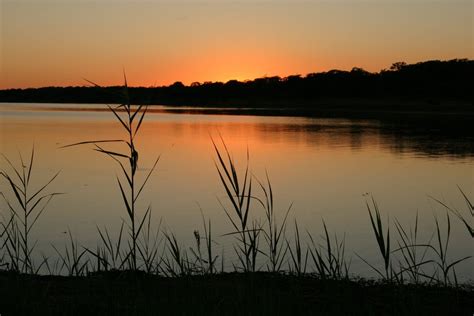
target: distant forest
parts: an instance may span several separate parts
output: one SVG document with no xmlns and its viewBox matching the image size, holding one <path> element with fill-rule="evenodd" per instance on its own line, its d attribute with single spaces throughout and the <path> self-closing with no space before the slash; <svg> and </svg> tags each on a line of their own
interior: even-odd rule
<svg viewBox="0 0 474 316">
<path fill-rule="evenodd" d="M 388 100 L 394 104 L 420 104 L 429 105 L 435 108 L 441 104 L 462 104 L 462 108 L 472 110 L 474 91 L 473 86 L 474 78 L 474 60 L 462 59 L 445 61 L 434 60 L 411 64 L 400 62 L 395 63 L 389 68 L 373 74 L 360 68 L 354 68 L 350 71 L 333 70 L 324 72 L 284 77 L 266 77 L 245 81 L 231 80 L 225 83 L 219 82 L 195 82 L 188 86 L 178 82 L 163 87 L 130 87 L 129 93 L 132 104 L 147 104 L 195 106 L 273 107 L 309 108 L 324 104 L 335 105 L 357 100 L 361 103 L 383 103 Z M 123 103 L 122 87 L 117 86 L 107 87 L 81 86 L 83 87 L 54 87 L 0 90 L 0 102 L 79 103 Z"/>
</svg>

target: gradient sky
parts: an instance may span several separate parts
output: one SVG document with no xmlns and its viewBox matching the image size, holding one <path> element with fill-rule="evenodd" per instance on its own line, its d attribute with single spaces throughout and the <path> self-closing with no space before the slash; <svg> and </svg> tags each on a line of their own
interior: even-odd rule
<svg viewBox="0 0 474 316">
<path fill-rule="evenodd" d="M 122 68 L 126 70 L 131 85 L 138 86 L 166 85 L 178 81 L 188 84 L 195 81 L 226 81 L 232 79 L 244 80 L 263 76 L 301 74 L 337 69 L 350 69 L 355 66 L 371 71 L 380 71 L 397 61 L 416 62 L 431 59 L 473 58 L 474 2 L 453 0 L 435 1 L 418 0 L 404 1 L 378 0 L 370 1 L 348 0 L 321 1 L 317 0 L 256 1 L 140 0 L 1 0 L 1 18 L 0 89 L 30 87 L 84 85 L 83 77 L 103 85 L 121 84 L 122 80 Z"/>
</svg>

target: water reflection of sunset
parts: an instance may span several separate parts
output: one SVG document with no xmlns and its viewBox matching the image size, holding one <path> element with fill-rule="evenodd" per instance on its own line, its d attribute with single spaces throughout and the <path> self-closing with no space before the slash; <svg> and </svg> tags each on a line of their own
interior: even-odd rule
<svg viewBox="0 0 474 316">
<path fill-rule="evenodd" d="M 394 133 L 393 128 L 386 131 L 380 123 L 368 120 L 320 119 L 286 117 L 186 114 L 151 112 L 136 138 L 139 155 L 138 177 L 141 182 L 157 156 L 162 155 L 157 169 L 144 193 L 139 209 L 143 210 L 148 202 L 152 203 L 155 220 L 161 218 L 186 242 L 192 238 L 192 231 L 200 221 L 199 205 L 213 222 L 213 229 L 217 235 L 224 234 L 229 228 L 216 198 L 225 194 L 221 191 L 214 164 L 215 157 L 210 136 L 218 142 L 220 133 L 241 171 L 244 166 L 248 147 L 252 176 L 263 178 L 268 170 L 275 193 L 275 202 L 280 212 L 294 201 L 292 217 L 297 218 L 309 230 L 319 227 L 321 218 L 325 219 L 335 231 L 345 232 L 363 248 L 365 244 L 366 223 L 363 193 L 370 192 L 376 196 L 386 212 L 402 220 L 411 220 L 415 210 L 419 209 L 422 216 L 431 216 L 431 210 L 426 201 L 426 194 L 437 196 L 442 195 L 450 200 L 457 200 L 455 185 L 469 188 L 472 184 L 472 149 L 464 148 L 464 154 L 457 152 L 431 157 L 429 143 L 438 148 L 445 146 L 442 138 L 427 140 L 421 136 L 410 137 Z M 3 109 L 1 129 L 1 152 L 16 160 L 20 149 L 25 156 L 34 141 L 37 153 L 33 181 L 44 179 L 56 171 L 61 170 L 55 189 L 67 194 L 57 198 L 39 223 L 36 232 L 43 240 L 55 242 L 63 237 L 60 232 L 70 227 L 85 244 L 96 242 L 95 225 L 117 228 L 125 213 L 120 198 L 115 175 L 121 172 L 114 162 L 103 155 L 93 151 L 93 145 L 59 149 L 63 145 L 90 140 L 119 139 L 123 132 L 119 123 L 108 112 L 24 110 L 17 111 L 11 106 Z M 462 253 L 468 245 L 461 243 L 452 251 Z M 120 144 L 103 146 L 115 150 L 125 150 Z M 454 141 L 446 139 L 452 145 Z"/>
</svg>

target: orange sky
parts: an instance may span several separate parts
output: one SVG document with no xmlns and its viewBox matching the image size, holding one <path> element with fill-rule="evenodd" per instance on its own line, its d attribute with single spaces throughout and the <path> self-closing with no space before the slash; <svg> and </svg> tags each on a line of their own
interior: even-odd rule
<svg viewBox="0 0 474 316">
<path fill-rule="evenodd" d="M 452 0 L 438 1 L 421 0 L 405 1 L 382 0 L 376 1 L 344 0 L 327 1 L 313 0 L 300 1 L 278 0 L 241 1 L 155 0 L 2 0 L 1 5 L 1 23 L 0 88 L 83 85 L 86 78 L 102 85 L 121 84 L 123 67 L 126 71 L 131 84 L 137 86 L 167 85 L 179 80 L 189 85 L 193 81 L 219 81 L 252 79 L 256 77 L 278 75 L 303 74 L 334 69 L 351 69 L 354 65 L 374 72 L 387 67 L 397 61 L 415 62 L 432 59 L 473 58 L 473 2 Z"/>
</svg>

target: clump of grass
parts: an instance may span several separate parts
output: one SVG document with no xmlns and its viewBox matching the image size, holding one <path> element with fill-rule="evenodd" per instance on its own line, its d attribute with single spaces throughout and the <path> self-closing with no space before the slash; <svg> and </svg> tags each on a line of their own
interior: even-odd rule
<svg viewBox="0 0 474 316">
<path fill-rule="evenodd" d="M 207 225 L 204 217 L 203 215 L 203 219 L 204 235 L 204 239 L 206 247 L 207 263 L 207 269 L 206 273 L 210 274 L 214 274 L 216 271 L 216 264 L 218 257 L 217 255 L 214 255 L 213 250 L 213 244 L 214 242 L 212 238 L 212 232 L 211 221 L 209 218 Z M 223 254 L 221 258 L 221 259 L 223 263 Z"/>
<path fill-rule="evenodd" d="M 52 199 L 61 193 L 43 193 L 59 174 L 59 171 L 52 177 L 37 189 L 33 189 L 31 183 L 35 151 L 33 145 L 29 161 L 25 162 L 21 154 L 19 155 L 21 164 L 21 167 L 15 167 L 5 155 L 2 155 L 4 159 L 11 168 L 11 172 L 4 170 L 0 171 L 0 176 L 6 180 L 14 197 L 15 204 L 1 191 L 0 194 L 4 200 L 10 212 L 10 218 L 7 224 L 2 224 L 3 231 L 1 236 L 6 236 L 4 243 L 10 258 L 11 265 L 10 269 L 24 273 L 34 273 L 34 266 L 32 258 L 32 253 L 35 248 L 37 241 L 32 243 L 30 233 Z"/>
<path fill-rule="evenodd" d="M 97 230 L 100 237 L 100 243 L 95 251 L 88 248 L 83 248 L 97 260 L 96 267 L 97 272 L 103 271 L 127 269 L 131 269 L 133 266 L 131 259 L 131 252 L 122 249 L 123 229 L 125 224 L 123 220 L 119 232 L 116 238 L 112 239 L 107 228 L 100 229 L 98 226 Z M 144 228 L 139 229 L 141 233 L 138 240 L 138 264 L 137 269 L 141 269 L 148 273 L 158 273 L 162 258 L 158 256 L 159 249 L 162 241 L 159 236 L 161 225 L 161 220 L 155 233 L 153 231 L 151 221 L 151 209 L 146 213 L 146 217 L 143 224 Z"/>
<path fill-rule="evenodd" d="M 384 270 L 385 274 L 363 258 L 358 256 L 364 261 L 386 281 L 392 282 L 405 283 L 404 275 L 408 273 L 410 282 L 415 283 L 419 283 L 425 281 L 440 283 L 446 286 L 458 283 L 455 266 L 471 257 L 472 256 L 468 256 L 449 262 L 448 256 L 448 252 L 451 233 L 451 222 L 449 213 L 446 213 L 446 229 L 444 234 L 437 217 L 435 215 L 435 231 L 436 241 L 434 245 L 431 244 L 432 238 L 425 244 L 420 244 L 417 242 L 418 228 L 418 215 L 416 216 L 414 229 L 408 233 L 398 221 L 396 221 L 396 227 L 400 238 L 397 242 L 399 247 L 391 252 L 390 247 L 390 226 L 384 229 L 381 218 L 380 212 L 377 204 L 372 197 L 372 209 L 368 202 L 366 204 L 369 212 L 372 228 L 382 257 L 384 262 Z M 392 261 L 394 253 L 401 253 L 401 260 L 398 260 L 400 269 L 397 273 L 392 265 Z M 431 275 L 423 271 L 422 267 L 431 263 L 435 272 Z M 428 259 L 428 249 L 434 253 L 434 257 Z M 416 250 L 422 248 L 421 256 L 418 255 Z"/>
<path fill-rule="evenodd" d="M 399 247 L 392 252 L 401 254 L 401 260 L 399 260 L 400 271 L 398 273 L 400 282 L 403 283 L 405 279 L 404 274 L 408 275 L 408 279 L 411 283 L 418 284 L 422 282 L 426 277 L 430 278 L 423 269 L 423 266 L 433 262 L 433 260 L 427 259 L 427 255 L 428 251 L 431 247 L 431 238 L 427 244 L 420 244 L 418 241 L 418 213 L 417 211 L 415 219 L 414 227 L 409 226 L 409 230 L 404 228 L 402 224 L 397 220 L 395 220 L 395 226 L 397 230 L 399 238 L 397 241 Z M 422 251 L 421 256 L 417 249 L 421 248 Z"/>
<path fill-rule="evenodd" d="M 176 236 L 171 232 L 164 232 L 165 237 L 167 242 L 166 246 L 167 246 L 169 256 L 165 256 L 163 259 L 163 267 L 161 271 L 167 276 L 171 276 L 175 277 L 179 276 L 190 275 L 196 271 L 194 266 L 190 262 L 187 252 L 178 242 Z"/>
<path fill-rule="evenodd" d="M 127 261 L 131 253 L 129 252 L 123 253 L 121 248 L 123 233 L 124 222 L 122 222 L 120 229 L 115 242 L 113 242 L 108 230 L 106 226 L 102 229 L 96 227 L 99 235 L 101 244 L 97 245 L 95 252 L 88 248 L 84 248 L 87 252 L 95 258 L 97 262 L 96 265 L 96 272 L 121 269 Z"/>
<path fill-rule="evenodd" d="M 374 234 L 380 253 L 383 259 L 384 265 L 384 273 L 373 265 L 363 258 L 359 256 L 358 257 L 371 267 L 374 271 L 378 274 L 386 281 L 393 281 L 394 274 L 391 261 L 390 238 L 390 230 L 389 223 L 386 229 L 386 233 L 383 225 L 378 205 L 373 197 L 371 198 L 372 208 L 367 200 L 366 205 L 370 218 L 372 230 Z"/>
<path fill-rule="evenodd" d="M 106 155 L 112 159 L 119 165 L 122 172 L 122 180 L 117 175 L 117 182 L 128 217 L 129 222 L 128 226 L 130 239 L 129 248 L 130 255 L 126 257 L 132 270 L 137 270 L 137 265 L 138 241 L 141 230 L 150 210 L 150 205 L 140 221 L 137 217 L 137 201 L 151 175 L 155 169 L 160 157 L 158 156 L 153 165 L 141 184 L 139 184 L 136 175 L 138 168 L 139 154 L 135 145 L 135 139 L 145 117 L 148 107 L 140 105 L 135 109 L 131 104 L 128 91 L 127 79 L 124 74 L 124 87 L 122 96 L 125 102 L 117 106 L 106 105 L 126 132 L 126 139 L 98 140 L 86 141 L 68 145 L 62 148 L 80 145 L 91 144 L 95 146 L 94 150 Z M 105 149 L 98 144 L 102 143 L 121 143 L 126 145 L 126 150 L 122 152 L 118 152 Z M 95 86 L 101 88 L 97 84 L 90 82 Z"/>
<path fill-rule="evenodd" d="M 158 271 L 161 263 L 161 261 L 158 257 L 158 254 L 162 239 L 159 238 L 159 234 L 161 229 L 161 220 L 159 223 L 157 228 L 155 232 L 153 233 L 151 225 L 151 216 L 152 212 L 150 211 L 147 218 L 146 223 L 145 229 L 142 230 L 141 238 L 138 240 L 139 244 L 138 248 L 139 254 L 139 258 L 144 271 L 148 273 L 154 273 Z"/>
<path fill-rule="evenodd" d="M 288 240 L 286 242 L 290 253 L 291 259 L 289 266 L 290 273 L 300 276 L 306 273 L 307 264 L 309 252 L 307 248 L 305 254 L 303 262 L 303 251 L 301 245 L 302 245 L 300 237 L 298 225 L 296 219 L 294 224 L 295 228 L 294 237 L 294 251 L 292 248 Z"/>
<path fill-rule="evenodd" d="M 8 264 L 5 259 L 7 253 L 2 250 L 4 249 L 3 242 L 0 247 L 1 252 L 0 253 L 0 269 L 5 268 L 3 267 L 8 266 Z M 0 241 L 1 243 L 6 232 L 5 229 L 6 227 L 4 223 L 3 224 L 4 219 L 2 217 L 2 220 L 0 222 Z"/>
<path fill-rule="evenodd" d="M 201 211 L 204 233 L 204 237 L 201 237 L 199 230 L 194 230 L 195 244 L 196 242 L 195 249 L 190 248 L 190 250 L 195 259 L 194 265 L 197 266 L 198 270 L 200 274 L 214 274 L 216 271 L 216 264 L 218 257 L 217 255 L 214 255 L 213 248 L 213 243 L 215 243 L 212 237 L 212 230 L 210 218 L 207 222 L 201 209 Z M 205 255 L 202 254 L 201 247 L 201 242 L 204 241 Z"/>
<path fill-rule="evenodd" d="M 340 279 L 349 277 L 349 272 L 350 262 L 347 262 L 345 256 L 345 235 L 341 240 L 335 235 L 332 244 L 325 221 L 323 220 L 323 225 L 324 233 L 323 240 L 325 245 L 323 246 L 315 243 L 314 239 L 308 231 L 308 235 L 311 242 L 311 246 L 309 251 L 314 264 L 316 268 L 316 272 L 319 277 L 323 279 Z"/>
<path fill-rule="evenodd" d="M 235 163 L 230 154 L 221 136 L 220 137 L 224 150 L 221 152 L 212 138 L 211 140 L 214 147 L 218 162 L 214 162 L 222 184 L 226 192 L 227 197 L 231 204 L 231 209 L 228 208 L 218 199 L 224 211 L 235 230 L 227 235 L 235 235 L 239 243 L 234 248 L 240 263 L 240 267 L 235 267 L 247 272 L 252 272 L 256 270 L 256 266 L 257 256 L 259 252 L 259 240 L 261 229 L 261 225 L 255 220 L 251 220 L 251 224 L 249 223 L 252 197 L 252 178 L 249 173 L 249 153 L 247 149 L 247 162 L 243 178 L 243 182 L 239 177 L 237 172 Z"/>
<path fill-rule="evenodd" d="M 1 237 L 4 238 L 0 249 L 4 250 L 4 253 L 2 255 L 2 266 L 10 270 L 19 272 L 21 268 L 21 255 L 20 234 L 19 230 L 18 223 L 15 219 L 15 214 L 10 212 L 9 220 L 5 220 L 2 215 L 3 220 L 1 224 L 3 231 Z"/>
<path fill-rule="evenodd" d="M 448 246 L 449 244 L 451 228 L 449 213 L 451 213 L 455 215 L 464 225 L 471 238 L 474 238 L 474 226 L 469 218 L 474 219 L 474 206 L 459 185 L 458 188 L 467 206 L 468 214 L 466 217 L 460 210 L 449 206 L 445 203 L 433 197 L 431 198 L 444 207 L 448 212 L 446 215 L 447 222 L 446 235 L 444 242 L 443 241 L 441 229 L 437 217 L 435 217 L 435 221 L 436 229 L 435 233 L 437 237 L 436 247 L 431 247 L 435 253 L 438 260 L 435 263 L 438 269 L 435 273 L 439 274 L 437 280 L 445 285 L 451 284 L 450 271 L 456 285 L 457 283 L 457 278 L 455 270 L 456 265 L 472 257 L 471 256 L 467 256 L 452 262 L 448 264 L 447 259 Z"/>
<path fill-rule="evenodd" d="M 435 198 L 433 198 L 433 199 L 444 207 L 450 212 L 453 214 L 463 223 L 471 237 L 474 238 L 474 224 L 472 224 L 472 220 L 474 220 L 474 206 L 469 199 L 462 189 L 458 186 L 458 188 L 466 203 L 468 211 L 468 216 L 464 216 L 460 210 L 450 207 L 446 204 L 439 200 Z M 471 218 L 471 220 L 469 220 L 469 215 Z"/>
<path fill-rule="evenodd" d="M 472 256 L 467 256 L 449 263 L 448 260 L 448 249 L 451 233 L 451 221 L 448 213 L 446 213 L 446 229 L 445 238 L 443 238 L 442 230 L 439 223 L 438 219 L 435 215 L 436 234 L 437 240 L 436 246 L 432 247 L 438 259 L 435 263 L 438 268 L 439 268 L 440 274 L 437 279 L 445 285 L 448 285 L 453 282 L 450 278 L 450 273 L 451 271 L 455 286 L 458 283 L 455 268 L 456 265 L 470 258 Z"/>
<path fill-rule="evenodd" d="M 268 259 L 267 270 L 271 272 L 278 272 L 282 270 L 282 266 L 285 261 L 289 246 L 285 242 L 286 224 L 287 218 L 293 204 L 290 204 L 280 225 L 278 225 L 274 209 L 273 191 L 268 174 L 266 172 L 266 185 L 257 179 L 258 182 L 264 194 L 264 199 L 255 198 L 261 204 L 265 211 L 266 223 L 266 229 L 263 229 L 263 235 L 268 247 L 268 252 L 265 254 Z"/>
<path fill-rule="evenodd" d="M 85 249 L 80 249 L 77 240 L 73 238 L 72 233 L 70 229 L 68 229 L 68 242 L 65 244 L 63 252 L 59 251 L 53 244 L 52 247 L 56 252 L 60 259 L 61 265 L 58 271 L 62 272 L 65 268 L 68 276 L 80 276 L 85 275 L 87 271 L 87 267 L 89 263 L 89 259 L 85 257 L 86 251 Z"/>
<path fill-rule="evenodd" d="M 44 265 L 46 270 L 50 276 L 57 275 L 61 274 L 61 267 L 62 267 L 61 263 L 61 259 L 59 258 L 56 259 L 53 264 L 50 264 L 51 257 L 48 257 L 42 253 L 41 256 L 43 260 Z"/>
</svg>

